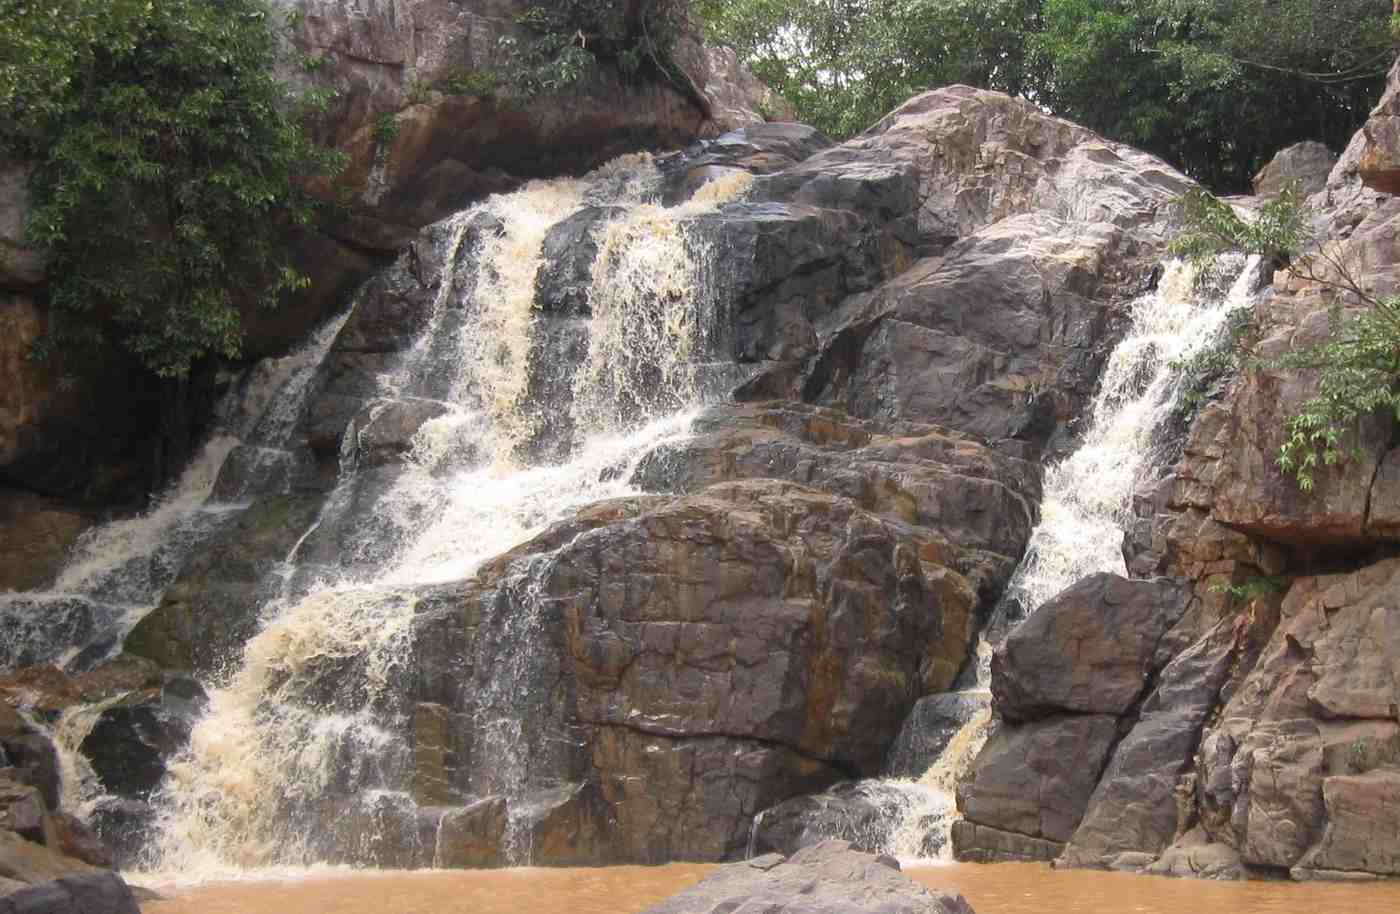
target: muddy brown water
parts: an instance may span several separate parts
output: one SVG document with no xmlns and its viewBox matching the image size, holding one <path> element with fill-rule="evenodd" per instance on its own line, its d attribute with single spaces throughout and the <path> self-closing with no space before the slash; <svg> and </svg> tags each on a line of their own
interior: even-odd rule
<svg viewBox="0 0 1400 914">
<path fill-rule="evenodd" d="M 164 898 L 141 905 L 143 914 L 547 914 L 632 914 L 697 882 L 714 868 L 706 865 L 676 864 L 667 866 L 471 871 L 329 873 L 184 886 L 151 884 Z M 911 877 L 928 886 L 962 892 L 979 914 L 1400 914 L 1400 882 L 1354 884 L 1265 882 L 1219 883 L 1083 871 L 1053 871 L 1047 866 L 1028 864 L 958 865 L 906 868 Z"/>
</svg>

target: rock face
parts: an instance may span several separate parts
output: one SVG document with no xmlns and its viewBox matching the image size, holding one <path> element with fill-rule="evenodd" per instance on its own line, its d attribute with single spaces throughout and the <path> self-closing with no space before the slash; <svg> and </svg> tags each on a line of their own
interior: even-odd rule
<svg viewBox="0 0 1400 914">
<path fill-rule="evenodd" d="M 1126 588 L 1170 587 L 1174 600 L 1141 602 L 1129 635 L 1103 605 L 1075 616 L 1075 590 L 1095 589 L 1090 578 L 1045 605 L 1012 635 L 994 662 L 995 708 L 1007 722 L 989 742 L 960 798 L 967 819 L 953 830 L 958 855 L 970 859 L 1056 859 L 1058 864 L 1230 879 L 1256 875 L 1358 879 L 1394 876 L 1399 839 L 1391 813 L 1400 763 L 1396 625 L 1395 422 L 1383 414 L 1364 418 L 1345 445 L 1356 449 L 1342 466 L 1320 468 L 1308 493 L 1275 465 L 1285 419 L 1314 394 L 1317 379 L 1277 368 L 1277 356 L 1325 338 L 1335 289 L 1279 272 L 1268 297 L 1256 307 L 1251 366 L 1202 409 L 1187 430 L 1180 460 L 1164 477 L 1147 481 L 1134 500 L 1138 523 L 1125 538 L 1124 555 L 1136 576 L 1172 575 L 1172 582 L 1117 582 Z M 1399 69 L 1380 105 L 1309 203 L 1334 255 L 1372 295 L 1400 289 L 1395 227 L 1400 212 L 1392 166 Z M 1113 731 L 1089 793 L 1062 777 L 1052 794 L 1026 804 L 1005 759 L 1015 746 L 1039 772 L 1033 738 L 1074 724 L 1087 728 L 1093 711 L 1108 715 Z M 1279 175 L 1322 152 L 1294 149 L 1260 175 L 1259 193 L 1274 192 Z M 1072 797 L 1075 801 L 1071 834 L 1045 827 Z M 1099 757 L 1087 739 L 1081 754 Z"/>
<path fill-rule="evenodd" d="M 391 257 L 423 226 L 488 195 L 511 189 L 528 179 L 583 172 L 621 154 L 647 148 L 671 148 L 766 119 L 757 109 L 783 113 L 774 94 L 739 66 L 732 53 L 705 48 L 690 34 L 681 35 L 674 54 L 687 79 L 683 86 L 659 77 L 630 80 L 608 56 L 577 84 L 554 94 L 524 97 L 510 86 L 524 48 L 536 37 L 521 23 L 527 5 L 519 0 L 414 0 L 355 8 L 322 0 L 279 0 L 276 5 L 297 18 L 292 41 L 298 51 L 319 64 L 293 77 L 336 94 L 321 139 L 349 154 L 348 166 L 332 185 L 314 189 L 347 208 L 321 225 L 322 236 L 307 241 L 304 255 L 320 290 L 320 312 L 368 272 L 362 251 Z"/>
<path fill-rule="evenodd" d="M 1326 188 L 1328 178 L 1339 158 L 1319 142 L 1308 141 L 1296 144 L 1280 151 L 1253 179 L 1254 195 L 1261 197 L 1275 197 L 1290 183 L 1294 183 L 1300 196 L 1306 198 Z"/>
<path fill-rule="evenodd" d="M 806 849 L 786 859 L 775 853 L 724 867 L 692 888 L 647 909 L 646 914 L 711 914 L 742 909 L 762 910 L 779 914 L 819 914 L 826 911 L 867 912 L 886 914 L 972 914 L 973 909 L 961 895 L 930 892 L 901 874 L 896 860 L 854 852 L 846 842 L 830 841 Z"/>
<path fill-rule="evenodd" d="M 1004 589 L 1037 519 L 1041 456 L 1070 440 L 1069 422 L 1092 392 L 1119 305 L 1140 290 L 1170 225 L 1172 200 L 1189 182 L 1158 162 L 997 94 L 956 87 L 917 97 L 865 136 L 837 146 L 800 125 L 757 124 L 656 160 L 659 199 L 677 206 L 718 179 L 743 181 L 749 192 L 722 206 L 680 208 L 686 238 L 721 255 L 705 290 L 723 305 L 705 381 L 736 392 L 731 402 L 705 409 L 687 436 L 649 453 L 630 480 L 646 494 L 591 505 L 483 566 L 468 580 L 404 593 L 415 608 L 411 656 L 390 674 L 396 690 L 384 718 L 402 722 L 413 811 L 374 809 L 393 824 L 365 862 L 496 865 L 526 846 L 533 864 L 729 860 L 746 852 L 754 814 L 856 777 L 877 775 L 915 702 L 948 689 L 967 662 L 975 625 Z M 451 285 L 475 276 L 484 243 L 501 235 L 504 217 L 484 209 L 424 229 L 397 263 L 364 287 L 325 364 L 326 386 L 311 402 L 303 428 L 326 477 L 353 464 L 354 484 L 296 547 L 305 568 L 332 567 L 347 552 L 372 563 L 392 559 L 395 517 L 374 506 L 402 473 L 415 436 L 440 418 L 429 398 L 385 397 L 377 375 L 403 357 L 431 322 L 462 319 L 435 309 Z M 564 342 L 588 313 L 601 236 L 624 214 L 621 206 L 587 205 L 543 235 L 527 389 L 552 408 L 520 451 L 532 460 L 567 456 L 577 441 L 566 416 L 573 389 L 552 361 L 579 358 Z M 244 634 L 198 621 L 215 607 L 235 621 L 246 603 L 219 596 L 224 576 L 236 587 L 262 536 L 244 529 L 189 573 L 126 645 L 168 664 L 200 666 L 206 645 L 230 654 Z M 330 658 L 303 672 L 305 701 L 324 708 L 352 698 L 356 661 Z M 1117 725 L 1111 713 L 1095 714 L 1090 728 L 1103 756 Z M 1078 818 L 1067 809 L 1044 840 L 1068 841 Z M 1094 772 L 1075 770 L 1078 807 L 1088 800 Z M 520 725 L 507 745 L 488 723 L 506 717 Z M 1062 775 L 1047 758 L 1044 790 Z M 1148 659 L 1124 661 L 1143 680 Z M 1050 752 L 1078 731 L 1042 741 Z"/>
<path fill-rule="evenodd" d="M 581 172 L 626 151 L 671 148 L 765 119 L 758 109 L 782 116 L 784 106 L 728 53 L 706 48 L 689 34 L 682 35 L 675 55 L 687 75 L 680 88 L 664 78 L 625 79 L 611 59 L 571 90 L 525 99 L 498 90 L 514 66 L 502 48 L 528 43 L 531 34 L 519 23 L 525 4 L 516 0 L 416 0 L 351 4 L 313 0 L 281 0 L 273 6 L 298 20 L 291 39 L 297 53 L 316 63 L 288 69 L 287 80 L 336 92 L 333 109 L 318 121 L 321 139 L 348 154 L 349 168 L 334 182 L 310 187 L 331 205 L 317 230 L 297 232 L 288 242 L 294 258 L 313 282 L 308 292 L 275 313 L 246 308 L 244 355 L 251 358 L 284 352 L 341 305 L 365 275 L 394 256 L 421 227 L 492 193 L 511 189 L 531 178 Z M 96 512 L 137 508 L 175 472 L 184 452 L 166 456 L 153 442 L 181 441 L 208 419 L 198 408 L 172 412 L 163 399 L 173 395 L 128 357 L 114 351 L 85 364 L 40 364 L 25 358 L 44 328 L 45 259 L 23 243 L 29 171 L 25 164 L 0 160 L 0 519 L 23 518 L 0 526 L 13 543 L 0 538 L 0 592 L 48 585 L 74 539 Z"/>
</svg>

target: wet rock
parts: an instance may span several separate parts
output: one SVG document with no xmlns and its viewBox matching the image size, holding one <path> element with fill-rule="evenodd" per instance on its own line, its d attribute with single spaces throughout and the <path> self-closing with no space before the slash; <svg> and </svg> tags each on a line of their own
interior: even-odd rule
<svg viewBox="0 0 1400 914">
<path fill-rule="evenodd" d="M 97 867 L 110 868 L 115 867 L 115 858 L 111 849 L 98 837 L 94 831 L 72 814 L 64 812 L 50 813 L 49 846 L 65 855 Z"/>
<path fill-rule="evenodd" d="M 61 877 L 54 880 L 35 884 L 0 898 L 0 914 L 72 914 L 77 911 L 86 914 L 139 914 L 139 906 L 131 889 L 116 873 L 96 873 Z"/>
<path fill-rule="evenodd" d="M 1307 141 L 1292 145 L 1278 152 L 1253 179 L 1254 194 L 1263 197 L 1277 196 L 1287 183 L 1294 182 L 1301 197 L 1306 198 L 1325 188 L 1329 176 L 1338 159 L 1324 144 L 1313 141 Z"/>
<path fill-rule="evenodd" d="M 431 865 L 435 867 L 456 868 L 482 868 L 503 866 L 506 862 L 503 846 L 507 827 L 507 803 L 503 797 L 487 797 L 465 807 L 442 811 L 436 823 L 432 843 L 424 842 L 432 851 Z"/>
<path fill-rule="evenodd" d="M 572 866 L 600 865 L 610 861 L 613 851 L 609 839 L 615 829 L 611 811 L 594 786 L 589 784 L 573 784 L 534 794 L 510 803 L 511 828 L 520 829 L 529 861 L 547 862 L 551 865 Z"/>
<path fill-rule="evenodd" d="M 189 671 L 203 677 L 227 676 L 228 666 L 241 656 L 243 644 L 257 632 L 260 623 L 258 611 L 265 600 L 276 594 L 268 589 L 281 583 L 275 572 L 317 517 L 322 502 L 319 496 L 272 496 L 258 501 L 194 555 L 163 595 L 160 604 L 132 629 L 123 645 L 125 651 L 171 670 Z"/>
<path fill-rule="evenodd" d="M 16 783 L 0 776 L 0 830 L 6 830 L 41 845 L 47 843 L 47 810 L 38 790 L 33 787 Z"/>
<path fill-rule="evenodd" d="M 38 590 L 50 584 L 57 575 L 78 537 L 94 523 L 91 515 L 60 500 L 0 487 L 0 592 Z"/>
<path fill-rule="evenodd" d="M 135 868 L 146 862 L 144 853 L 156 821 L 156 810 L 143 801 L 118 798 L 100 800 L 89 815 L 89 822 L 104 846 L 111 850 L 114 865 L 120 870 Z"/>
<path fill-rule="evenodd" d="M 61 772 L 57 751 L 48 737 L 26 721 L 7 703 L 0 701 L 0 768 L 6 768 L 11 780 L 36 789 L 44 809 L 57 809 L 59 805 L 61 781 Z"/>
<path fill-rule="evenodd" d="M 1049 862 L 1055 860 L 1064 850 L 1064 843 L 1029 837 L 1022 834 L 990 827 L 966 820 L 960 820 L 953 823 L 950 835 L 956 860 L 977 863 L 1026 862 Z"/>
<path fill-rule="evenodd" d="M 817 914 L 828 911 L 867 912 L 886 914 L 972 914 L 972 908 L 961 895 L 931 892 L 901 874 L 897 860 L 855 852 L 846 842 L 828 841 L 801 851 L 786 859 L 774 854 L 723 867 L 697 885 L 646 910 L 645 914 L 706 914 L 743 909 L 761 910 L 777 914 Z"/>
<path fill-rule="evenodd" d="M 448 413 L 447 405 L 438 402 L 425 400 L 404 400 L 400 401 L 377 401 L 361 411 L 354 421 L 356 458 L 363 466 L 377 466 L 403 461 L 413 450 L 415 437 L 425 424 Z"/>
<path fill-rule="evenodd" d="M 921 786 L 898 784 L 879 780 L 840 783 L 819 794 L 793 798 L 763 811 L 755 819 L 748 851 L 750 855 L 772 852 L 790 854 L 829 839 L 848 841 L 854 850 L 870 853 L 880 853 L 891 847 L 895 831 L 917 806 L 928 801 Z M 930 813 L 920 847 L 909 851 L 922 859 L 935 859 L 941 850 L 942 838 Z"/>
<path fill-rule="evenodd" d="M 1048 718 L 1031 723 L 998 727 L 974 762 L 972 778 L 958 789 L 958 808 L 968 822 L 1062 845 L 1069 840 L 1081 821 L 1116 738 L 1116 719 L 1109 715 L 1074 715 Z M 955 853 L 959 859 L 994 859 L 998 848 L 967 843 L 976 839 L 977 831 L 964 829 L 962 842 L 955 841 Z"/>
<path fill-rule="evenodd" d="M 1191 595 L 1189 589 L 1173 580 L 1132 581 L 1110 574 L 1097 574 L 1081 580 L 1040 607 L 1010 635 L 992 658 L 992 689 L 998 712 L 1011 721 L 1031 720 L 1058 712 L 1121 714 L 1140 699 L 1151 675 L 1160 639 L 1181 619 Z"/>
<path fill-rule="evenodd" d="M 986 713 L 991 708 L 991 696 L 983 693 L 956 692 L 929 696 L 919 700 L 904 723 L 887 757 L 885 772 L 891 778 L 921 778 L 942 754 L 953 738 L 964 726 L 975 718 Z"/>
<path fill-rule="evenodd" d="M 0 878 L 15 880 L 31 886 L 66 876 L 98 873 L 94 867 L 22 837 L 10 831 L 0 830 Z"/>
<path fill-rule="evenodd" d="M 79 748 L 91 763 L 95 774 L 106 790 L 123 798 L 145 800 L 159 785 L 165 773 L 167 761 L 187 743 L 191 729 L 206 701 L 203 689 L 192 679 L 171 679 L 164 687 L 133 694 L 103 711 Z"/>
</svg>

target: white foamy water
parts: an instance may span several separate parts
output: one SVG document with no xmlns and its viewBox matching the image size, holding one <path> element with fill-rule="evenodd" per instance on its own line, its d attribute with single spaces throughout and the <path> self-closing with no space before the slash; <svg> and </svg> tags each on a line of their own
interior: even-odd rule
<svg viewBox="0 0 1400 914">
<path fill-rule="evenodd" d="M 1180 260 L 1169 263 L 1157 289 L 1133 302 L 1131 328 L 1109 358 L 1088 418 L 1088 429 L 1080 448 L 1046 473 L 1041 519 L 1011 586 L 1028 612 L 1084 576 L 1099 572 L 1127 573 L 1121 547 L 1135 487 L 1152 467 L 1152 435 L 1176 406 L 1181 380 L 1177 366 L 1215 343 L 1229 313 L 1249 304 L 1259 258 L 1235 258 L 1229 270 L 1234 283 L 1225 291 L 1198 286 L 1195 268 Z"/>
<path fill-rule="evenodd" d="M 727 180 L 689 204 L 668 209 L 643 200 L 658 178 L 648 157 L 627 157 L 583 178 L 536 182 L 454 217 L 441 228 L 434 256 L 445 264 L 425 333 L 379 381 L 379 397 L 346 432 L 339 480 L 315 526 L 288 556 L 288 565 L 317 556 L 316 583 L 290 586 L 262 611 L 264 621 L 228 687 L 217 689 L 185 752 L 172 763 L 160 797 L 161 833 L 155 866 L 162 872 L 222 876 L 250 869 L 328 862 L 382 863 L 392 848 L 408 844 L 432 859 L 433 844 L 424 846 L 408 784 L 412 776 L 404 682 L 412 660 L 414 618 L 429 586 L 469 579 L 478 567 L 589 503 L 634 492 L 629 482 L 639 461 L 658 446 L 685 436 L 702 397 L 693 364 L 710 356 L 716 305 L 706 286 L 709 252 L 684 224 L 745 192 L 747 180 Z M 485 670 L 469 687 L 473 737 L 472 777 L 511 802 L 505 854 L 512 863 L 529 863 L 528 819 L 536 752 L 553 738 L 522 717 L 522 706 L 545 700 L 538 679 L 548 659 L 538 588 L 552 556 L 522 560 L 505 574 L 480 626 L 477 667 Z M 545 240 L 554 226 L 594 203 L 615 208 L 594 229 L 599 255 L 584 316 L 545 318 L 534 305 Z M 377 422 L 408 405 L 436 412 L 413 433 L 408 454 L 388 466 L 365 463 Z M 564 414 L 563 460 L 536 461 L 528 445 Z M 536 402 L 542 375 L 563 379 L 561 402 Z"/>
<path fill-rule="evenodd" d="M 1203 278 L 1187 262 L 1169 262 L 1156 289 L 1133 302 L 1130 328 L 1109 358 L 1088 415 L 1087 431 L 1079 450 L 1047 471 L 1041 519 L 1004 598 L 979 636 L 974 652 L 973 687 L 964 694 L 987 696 L 992 653 L 1021 617 L 1080 578 L 1101 571 L 1127 574 L 1121 547 L 1135 489 L 1155 467 L 1154 435 L 1177 405 L 1183 383 L 1180 367 L 1201 351 L 1216 344 L 1229 313 L 1252 304 L 1251 294 L 1257 280 L 1258 258 L 1223 258 Z M 936 847 L 938 860 L 951 860 L 949 833 L 956 818 L 955 788 L 992 732 L 991 709 L 976 712 L 953 737 L 929 770 L 919 780 L 879 780 L 860 783 L 859 789 L 887 813 L 862 836 L 872 848 L 911 862 L 924 858 Z"/>
</svg>

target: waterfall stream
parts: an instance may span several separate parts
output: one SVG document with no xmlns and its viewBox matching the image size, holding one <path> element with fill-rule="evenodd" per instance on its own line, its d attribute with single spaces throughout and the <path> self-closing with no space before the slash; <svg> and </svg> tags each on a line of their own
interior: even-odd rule
<svg viewBox="0 0 1400 914">
<path fill-rule="evenodd" d="M 160 839 L 152 865 L 166 872 L 211 874 L 236 868 L 381 861 L 388 844 L 424 844 L 430 860 L 434 838 L 420 834 L 425 819 L 441 827 L 442 813 L 418 809 L 411 788 L 410 713 L 402 698 L 417 609 L 435 585 L 465 581 L 483 564 L 587 503 L 630 493 L 634 466 L 652 449 L 686 434 L 694 411 L 705 401 L 704 365 L 715 356 L 718 314 L 708 279 L 713 254 L 684 223 L 746 192 L 747 178 L 714 182 L 688 203 L 666 209 L 648 201 L 660 177 L 649 157 L 626 157 L 582 178 L 536 182 L 459 214 L 442 227 L 433 258 L 445 265 L 424 334 L 378 381 L 378 395 L 345 432 L 340 475 L 316 522 L 286 558 L 281 596 L 262 607 L 262 630 L 248 642 L 228 684 L 211 692 L 209 712 L 195 726 L 188 749 L 172 761 L 160 796 Z M 489 673 L 473 682 L 473 793 L 503 795 L 511 805 L 503 850 L 509 863 L 529 863 L 529 838 L 520 827 L 537 785 L 531 775 L 554 736 L 529 731 L 520 708 L 549 696 L 532 694 L 539 679 L 537 587 L 544 555 L 512 567 L 482 622 L 478 648 L 494 657 Z M 598 253 L 582 313 L 543 316 L 537 303 L 536 281 L 549 231 L 589 208 L 604 208 L 611 216 L 592 230 Z M 386 467 L 363 457 L 380 421 L 407 406 L 430 409 L 402 459 Z"/>
<path fill-rule="evenodd" d="M 1110 355 L 1089 410 L 1081 446 L 1066 459 L 1047 468 L 1041 519 L 1005 594 L 979 634 L 973 661 L 959 681 L 967 706 L 975 708 L 922 777 L 915 779 L 882 779 L 858 782 L 853 789 L 863 803 L 879 811 L 873 821 L 848 818 L 831 836 L 858 840 L 871 849 L 907 860 L 931 857 L 951 858 L 950 829 L 957 816 L 954 798 L 958 780 L 969 768 L 992 730 L 990 663 L 996 647 L 1027 613 L 1082 577 L 1101 571 L 1127 574 L 1121 547 L 1134 493 L 1162 471 L 1166 448 L 1159 447 L 1160 431 L 1178 405 L 1184 384 L 1183 367 L 1197 354 L 1218 343 L 1229 313 L 1252 305 L 1259 282 L 1260 259 L 1226 255 L 1202 270 L 1180 260 L 1167 263 L 1157 286 L 1131 303 L 1129 329 Z"/>
</svg>

